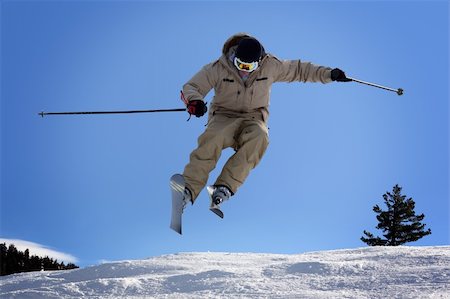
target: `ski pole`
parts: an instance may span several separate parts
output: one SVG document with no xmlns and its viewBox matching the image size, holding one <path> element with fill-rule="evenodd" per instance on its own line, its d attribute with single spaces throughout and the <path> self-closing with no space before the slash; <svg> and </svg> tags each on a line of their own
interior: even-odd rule
<svg viewBox="0 0 450 299">
<path fill-rule="evenodd" d="M 172 112 L 187 111 L 187 109 L 185 108 L 179 108 L 175 109 L 167 109 L 145 110 L 136 110 L 114 111 L 91 111 L 69 112 L 45 112 L 43 111 L 37 114 L 41 116 L 42 117 L 43 117 L 47 115 L 64 115 L 95 114 L 121 114 L 142 113 L 146 113 L 167 112 Z"/>
<path fill-rule="evenodd" d="M 364 81 L 349 77 L 346 77 L 352 81 L 363 84 L 379 88 L 390 91 L 396 92 L 399 96 L 403 95 L 403 89 L 401 88 L 396 89 L 388 87 L 383 86 L 376 84 Z"/>
<path fill-rule="evenodd" d="M 42 117 L 43 117 L 47 115 L 70 115 L 91 114 L 121 114 L 142 113 L 147 113 L 168 112 L 175 112 L 188 111 L 188 109 L 186 108 L 178 108 L 174 109 L 166 109 L 144 110 L 135 110 L 113 111 L 90 111 L 68 112 L 45 112 L 43 111 L 37 114 L 41 116 Z M 181 91 L 181 99 L 187 106 L 188 102 L 183 93 L 183 91 Z"/>
</svg>

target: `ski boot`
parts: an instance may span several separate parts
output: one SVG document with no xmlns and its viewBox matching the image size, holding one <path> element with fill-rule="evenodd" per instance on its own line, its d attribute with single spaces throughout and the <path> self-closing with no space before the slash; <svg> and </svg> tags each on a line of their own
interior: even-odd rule
<svg viewBox="0 0 450 299">
<path fill-rule="evenodd" d="M 213 212 L 220 217 L 223 218 L 224 216 L 223 212 L 220 209 L 220 204 L 227 200 L 233 195 L 231 191 L 225 186 L 208 186 L 207 189 L 211 200 L 210 209 Z"/>
<path fill-rule="evenodd" d="M 183 201 L 183 205 L 182 207 L 184 212 L 185 209 L 188 204 L 189 203 L 193 204 L 192 202 L 192 198 L 191 191 L 186 187 L 185 186 L 184 193 Z"/>
</svg>

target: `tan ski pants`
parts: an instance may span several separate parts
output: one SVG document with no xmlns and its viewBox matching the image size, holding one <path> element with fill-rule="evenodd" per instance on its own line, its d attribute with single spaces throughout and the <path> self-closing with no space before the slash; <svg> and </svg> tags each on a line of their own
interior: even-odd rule
<svg viewBox="0 0 450 299">
<path fill-rule="evenodd" d="M 251 114 L 244 117 L 233 117 L 220 114 L 216 114 L 211 118 L 205 131 L 198 139 L 198 147 L 190 154 L 190 161 L 185 167 L 183 175 L 186 181 L 186 185 L 192 193 L 192 201 L 196 201 L 195 200 L 208 181 L 209 173 L 215 168 L 223 149 L 230 147 L 235 148 L 235 153 L 228 159 L 214 185 L 222 185 L 226 186 L 234 193 L 243 184 L 249 173 L 260 161 L 269 143 L 268 132 L 267 126 L 260 115 Z"/>
</svg>

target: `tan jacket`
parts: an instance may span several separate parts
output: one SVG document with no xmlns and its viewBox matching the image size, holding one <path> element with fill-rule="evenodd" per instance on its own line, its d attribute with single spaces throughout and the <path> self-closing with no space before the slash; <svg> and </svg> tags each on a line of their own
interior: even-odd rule
<svg viewBox="0 0 450 299">
<path fill-rule="evenodd" d="M 250 74 L 249 78 L 244 82 L 239 75 L 238 71 L 231 61 L 229 56 L 233 55 L 239 41 L 243 38 L 250 36 L 246 34 L 236 34 L 229 38 L 225 43 L 222 51 L 222 55 L 218 60 L 206 65 L 183 86 L 183 91 L 187 100 L 202 100 L 213 87 L 215 94 L 209 110 L 209 116 L 217 113 L 234 115 L 238 116 L 244 114 L 260 114 L 266 122 L 268 118 L 268 108 L 270 100 L 270 92 L 272 83 L 277 82 L 318 82 L 327 83 L 331 82 L 331 68 L 314 65 L 308 62 L 302 62 L 299 60 L 281 60 L 271 54 L 263 52 L 263 56 L 258 68 Z"/>
</svg>

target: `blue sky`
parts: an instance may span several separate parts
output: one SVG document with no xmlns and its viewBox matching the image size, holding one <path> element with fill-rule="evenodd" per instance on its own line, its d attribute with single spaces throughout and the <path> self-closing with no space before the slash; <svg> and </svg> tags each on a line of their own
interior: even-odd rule
<svg viewBox="0 0 450 299">
<path fill-rule="evenodd" d="M 426 214 L 424 221 L 433 233 L 413 245 L 447 245 L 449 241 L 449 93 L 448 26 L 449 6 L 447 1 L 350 2 L 336 1 L 298 2 L 244 2 L 62 1 L 1 1 L 1 216 L 0 237 L 33 242 L 75 256 L 81 266 L 94 264 L 102 260 L 135 259 L 175 252 L 200 251 L 292 253 L 365 246 L 359 239 L 364 229 L 377 233 L 373 204 L 383 204 L 382 195 L 396 184 L 403 186 L 403 193 L 416 200 L 416 212 Z M 199 135 L 203 132 L 206 118 L 193 118 L 188 123 L 186 113 L 38 117 L 40 111 L 72 111 L 183 108 L 179 95 L 180 87 L 204 65 L 219 58 L 224 41 L 235 32 L 247 32 L 258 38 L 268 51 L 284 59 L 299 59 L 342 69 L 350 76 L 405 90 L 404 96 L 355 83 L 278 83 L 273 86 L 271 96 L 270 145 L 262 161 L 233 198 L 222 207 L 226 217 L 222 220 L 209 211 L 206 189 L 194 205 L 187 210 L 184 219 L 184 235 L 180 236 L 169 229 L 170 195 L 168 180 L 173 173 L 182 172 Z M 225 150 L 217 167 L 210 175 L 212 184 L 232 150 Z M 213 91 L 205 99 L 211 101 Z"/>
</svg>

